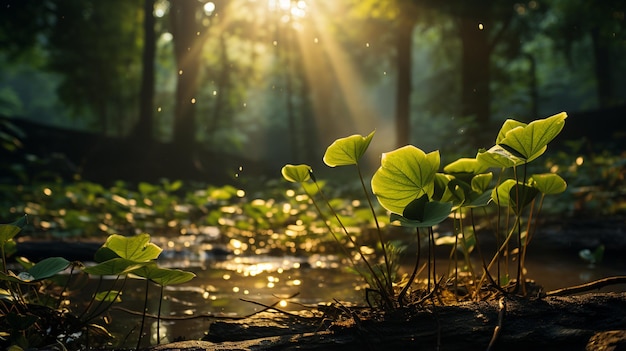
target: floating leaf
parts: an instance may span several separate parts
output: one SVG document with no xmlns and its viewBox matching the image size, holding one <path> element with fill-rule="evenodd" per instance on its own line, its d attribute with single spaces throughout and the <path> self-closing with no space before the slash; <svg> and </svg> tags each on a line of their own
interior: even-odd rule
<svg viewBox="0 0 626 351">
<path fill-rule="evenodd" d="M 547 195 L 556 194 L 564 192 L 567 188 L 567 184 L 564 179 L 557 174 L 551 173 L 547 173 L 545 174 L 536 174 L 531 177 L 530 183 L 540 192 Z"/>
<path fill-rule="evenodd" d="M 525 126 L 519 126 L 512 129 L 505 133 L 505 137 L 497 143 L 509 151 L 517 154 L 527 162 L 531 161 L 542 155 L 545 151 L 548 143 L 554 139 L 560 132 L 563 128 L 567 115 L 564 111 L 560 113 L 544 119 L 536 120 Z"/>
<path fill-rule="evenodd" d="M 327 149 L 323 158 L 324 163 L 330 167 L 359 164 L 358 162 L 367 149 L 374 135 L 375 131 L 372 131 L 369 135 L 365 136 L 359 135 L 355 135 L 335 140 Z"/>
<path fill-rule="evenodd" d="M 282 175 L 287 181 L 295 183 L 304 183 L 310 179 L 310 174 L 312 170 L 310 166 L 304 164 L 296 165 L 287 164 L 283 167 L 281 171 Z"/>
<path fill-rule="evenodd" d="M 407 205 L 412 201 L 425 194 L 431 197 L 434 192 L 434 178 L 440 163 L 439 151 L 436 151 L 426 154 L 421 150 L 413 146 L 409 145 L 384 154 L 382 156 L 380 168 L 375 173 L 371 182 L 372 190 L 377 197 L 381 205 L 388 210 L 395 213 L 402 213 Z"/>
</svg>

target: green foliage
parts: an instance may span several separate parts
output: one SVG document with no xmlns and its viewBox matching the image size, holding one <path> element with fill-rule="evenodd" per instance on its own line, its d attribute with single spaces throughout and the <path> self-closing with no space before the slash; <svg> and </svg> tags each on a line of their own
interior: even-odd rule
<svg viewBox="0 0 626 351">
<path fill-rule="evenodd" d="M 428 228 L 429 247 L 427 292 L 423 297 L 432 296 L 440 288 L 436 279 L 435 259 L 431 254 L 435 245 L 452 245 L 451 258 L 461 251 L 470 282 L 463 282 L 471 292 L 470 296 L 480 299 L 484 293 L 482 285 L 487 278 L 492 282 L 491 271 L 493 264 L 516 254 L 517 274 L 511 292 L 517 293 L 520 287 L 525 295 L 524 265 L 527 248 L 537 227 L 529 225 L 539 214 L 545 196 L 566 191 L 567 183 L 555 173 L 527 175 L 527 164 L 545 153 L 547 145 L 562 131 L 567 114 L 562 113 L 528 123 L 512 120 L 505 121 L 496 138 L 496 145 L 487 151 L 481 150 L 475 158 L 460 158 L 443 167 L 443 173 L 438 173 L 440 158 L 438 150 L 427 154 L 411 144 L 382 155 L 381 164 L 371 179 L 371 189 L 381 205 L 390 213 L 389 223 L 416 229 L 418 249 L 416 263 L 408 281 L 404 281 L 399 292 L 393 288 L 397 274 L 390 269 L 398 265 L 390 261 L 376 216 L 376 211 L 372 210 L 380 238 L 384 265 L 369 262 L 337 214 L 331 201 L 325 198 L 320 189 L 320 195 L 348 239 L 349 246 L 343 248 L 347 258 L 351 261 L 352 270 L 360 272 L 370 287 L 378 296 L 377 302 L 383 309 L 392 309 L 405 304 L 419 266 L 421 245 L 419 228 Z M 494 230 L 499 247 L 489 263 L 481 256 L 483 274 L 480 278 L 474 271 L 470 255 L 479 245 L 473 218 L 475 209 L 484 209 L 486 213 L 496 213 Z M 357 165 L 371 141 L 373 133 L 365 137 L 358 135 L 338 139 L 327 148 L 324 160 L 328 166 Z M 290 182 L 317 184 L 308 165 L 286 165 L 282 171 L 283 177 Z M 432 227 L 449 218 L 454 218 L 454 236 L 435 238 Z M 355 250 L 367 269 L 359 269 L 348 250 Z M 314 197 L 309 193 L 322 220 L 327 223 L 326 215 L 316 203 Z M 454 281 L 455 287 L 459 282 L 459 270 L 455 258 Z M 327 224 L 329 230 L 340 245 L 342 244 L 333 228 Z M 487 172 L 492 167 L 500 170 L 494 185 L 494 172 Z M 497 290 L 507 289 L 497 276 Z M 509 209 L 505 211 L 488 209 L 494 205 Z M 471 229 L 464 223 L 467 216 L 471 218 Z M 512 177 L 507 176 L 506 168 L 512 168 Z M 517 247 L 513 247 L 512 237 L 517 237 Z M 534 206 L 539 196 L 539 206 Z M 431 277 L 434 287 L 431 291 Z"/>
<path fill-rule="evenodd" d="M 121 276 L 126 277 L 131 274 L 157 284 L 162 290 L 165 286 L 189 282 L 196 274 L 180 270 L 158 267 L 156 260 L 163 249 L 150 242 L 150 235 L 142 234 L 131 237 L 111 235 L 98 251 L 95 258 L 98 264 L 87 267 L 78 262 L 71 262 L 61 257 L 48 257 L 34 264 L 22 258 L 16 259 L 25 269 L 17 274 L 6 266 L 6 243 L 12 241 L 25 224 L 25 217 L 10 224 L 0 224 L 0 239 L 3 257 L 3 270 L 0 274 L 0 328 L 11 332 L 6 335 L 2 334 L 0 344 L 4 347 L 36 348 L 56 343 L 72 349 L 82 349 L 95 342 L 110 341 L 97 339 L 94 335 L 104 335 L 110 337 L 103 327 L 92 323 L 93 320 L 106 311 L 115 303 L 121 301 L 122 290 L 114 289 L 114 285 L 107 290 L 93 292 L 92 298 L 87 307 L 63 302 L 73 298 L 72 287 L 72 276 L 80 274 L 89 274 L 95 276 Z M 69 277 L 59 275 L 69 269 L 71 273 Z M 64 285 L 60 291 L 55 285 L 60 282 Z M 137 342 L 139 347 L 143 332 L 141 332 Z"/>
</svg>

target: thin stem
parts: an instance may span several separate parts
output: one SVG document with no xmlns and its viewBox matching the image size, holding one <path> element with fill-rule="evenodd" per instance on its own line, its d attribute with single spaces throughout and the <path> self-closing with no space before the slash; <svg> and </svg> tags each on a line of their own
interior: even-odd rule
<svg viewBox="0 0 626 351">
<path fill-rule="evenodd" d="M 144 302 L 143 312 L 142 319 L 139 331 L 139 335 L 136 347 L 136 350 L 139 350 L 140 345 L 143 334 L 144 327 L 146 316 L 148 299 L 149 281 L 150 280 L 146 279 L 146 284 Z"/>
<path fill-rule="evenodd" d="M 311 178 L 316 186 L 322 198 L 344 232 L 344 233 L 355 249 L 361 258 L 364 262 L 367 268 L 370 272 L 377 285 L 381 291 L 380 292 L 388 306 L 392 308 L 393 304 L 389 295 L 393 291 L 388 291 L 384 288 L 387 286 L 383 284 L 365 256 L 362 252 L 360 248 L 352 237 L 347 229 L 341 220 L 336 212 L 330 204 L 318 183 L 316 181 L 314 177 L 311 172 Z M 316 205 L 316 208 L 321 215 L 320 209 Z M 315 202 L 311 196 L 307 193 L 311 199 Z M 327 224 L 326 224 L 329 228 L 331 227 Z"/>
<path fill-rule="evenodd" d="M 164 285 L 160 285 L 160 295 L 158 307 L 158 311 L 157 316 L 158 316 L 157 321 L 157 345 L 160 345 L 160 335 L 161 337 L 160 330 L 161 310 L 163 298 Z"/>
<path fill-rule="evenodd" d="M 391 266 L 389 261 L 385 244 L 382 235 L 379 222 L 373 205 L 368 191 L 364 182 L 361 170 L 357 163 L 356 166 L 361 184 L 367 200 L 375 223 L 379 239 L 383 253 L 384 260 L 387 273 L 387 279 L 388 285 L 387 287 L 391 293 L 393 289 L 391 278 Z"/>
<path fill-rule="evenodd" d="M 418 226 L 417 228 L 416 226 L 417 248 L 416 260 L 415 265 L 413 271 L 407 283 L 400 293 L 398 297 L 398 300 L 401 306 L 403 305 L 404 297 L 406 294 L 409 288 L 412 284 L 414 280 L 417 273 L 418 268 L 420 259 L 421 245 L 420 235 Z"/>
</svg>

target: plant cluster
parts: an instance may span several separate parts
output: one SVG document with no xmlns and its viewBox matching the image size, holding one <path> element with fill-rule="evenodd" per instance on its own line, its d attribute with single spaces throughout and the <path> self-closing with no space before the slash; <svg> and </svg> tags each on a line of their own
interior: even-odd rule
<svg viewBox="0 0 626 351">
<path fill-rule="evenodd" d="M 379 233 L 378 255 L 368 255 L 355 240 L 325 196 L 308 165 L 286 165 L 282 170 L 283 177 L 288 181 L 301 184 L 329 230 L 343 249 L 348 261 L 362 274 L 369 286 L 366 300 L 372 305 L 371 295 L 378 306 L 388 310 L 424 300 L 442 292 L 442 284 L 454 286 L 451 290 L 478 299 L 486 297 L 485 292 L 514 293 L 525 293 L 524 263 L 528 246 L 536 231 L 537 219 L 546 195 L 563 192 L 568 185 L 557 173 L 528 174 L 528 164 L 546 152 L 548 143 L 558 135 L 564 126 L 567 114 L 562 113 L 527 124 L 511 119 L 505 121 L 496 137 L 494 146 L 488 150 L 479 150 L 475 158 L 461 158 L 443 167 L 440 173 L 440 156 L 438 151 L 427 153 L 412 145 L 405 146 L 382 155 L 381 164 L 371 179 L 371 191 L 382 207 L 390 213 L 390 222 L 404 227 L 415 228 L 418 248 L 414 268 L 408 279 L 402 279 L 394 270 L 397 266 L 389 256 L 398 250 L 384 240 L 378 219 L 358 163 L 372 141 L 374 131 L 367 136 L 355 135 L 337 140 L 326 149 L 324 163 L 330 167 L 355 165 Z M 452 244 L 451 256 L 455 264 L 448 277 L 437 275 L 434 251 L 435 240 L 433 227 L 450 217 L 454 223 L 454 236 L 439 241 Z M 479 210 L 492 217 L 491 227 L 498 248 L 490 259 L 481 252 L 473 213 Z M 421 265 L 421 229 L 427 231 L 428 259 L 422 269 L 426 269 L 426 289 L 412 289 L 413 284 Z M 476 251 L 481 265 L 480 274 L 476 271 L 469 256 Z M 325 210 L 317 204 L 316 197 L 321 198 L 327 205 Z M 335 231 L 329 216 L 339 223 L 340 231 Z M 463 267 L 458 267 L 457 253 L 463 254 Z M 509 265 L 514 259 L 517 265 Z M 359 268 L 358 262 L 366 268 Z"/>
<path fill-rule="evenodd" d="M 61 257 L 52 257 L 33 263 L 24 258 L 17 257 L 18 269 L 9 269 L 8 258 L 15 253 L 15 243 L 14 239 L 26 222 L 25 217 L 13 223 L 0 225 L 0 250 L 2 254 L 0 277 L 0 345 L 16 350 L 45 347 L 56 345 L 62 348 L 87 349 L 97 340 L 101 339 L 105 340 L 111 337 L 105 327 L 96 323 L 97 318 L 110 309 L 115 302 L 121 301 L 124 287 L 130 275 L 144 279 L 146 283 L 142 320 L 137 341 L 137 350 L 140 346 L 143 333 L 150 283 L 156 284 L 160 289 L 160 301 L 162 301 L 164 287 L 189 281 L 195 276 L 192 272 L 159 267 L 155 261 L 162 251 L 160 247 L 150 242 L 150 235 L 142 234 L 130 237 L 111 235 L 95 254 L 95 265 L 87 267 L 80 262 L 71 262 Z M 80 290 L 86 288 L 87 276 L 98 277 L 97 287 L 86 305 L 76 306 L 70 302 Z M 108 288 L 101 288 L 105 276 L 115 277 L 114 283 Z M 159 324 L 161 308 L 159 303 L 159 315 L 157 319 L 157 334 L 160 338 Z"/>
</svg>

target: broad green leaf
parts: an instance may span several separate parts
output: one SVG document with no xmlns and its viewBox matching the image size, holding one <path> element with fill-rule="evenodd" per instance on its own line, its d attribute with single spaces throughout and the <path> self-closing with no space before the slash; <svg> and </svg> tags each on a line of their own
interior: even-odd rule
<svg viewBox="0 0 626 351">
<path fill-rule="evenodd" d="M 162 268 L 153 263 L 139 268 L 133 271 L 133 274 L 146 278 L 162 286 L 166 286 L 184 283 L 194 278 L 195 273 L 174 269 Z"/>
<path fill-rule="evenodd" d="M 145 233 L 130 237 L 125 237 L 120 235 L 114 234 L 108 237 L 104 245 L 106 247 L 110 249 L 118 255 L 119 257 L 138 262 L 145 262 L 156 259 L 162 251 L 162 249 L 156 245 L 150 242 L 150 235 Z"/>
<path fill-rule="evenodd" d="M 93 266 L 87 267 L 83 269 L 84 272 L 89 274 L 96 275 L 124 275 L 146 264 L 145 262 L 142 263 L 118 257 L 97 264 Z"/>
<path fill-rule="evenodd" d="M 385 209 L 398 214 L 403 212 L 405 207 L 412 201 L 425 194 L 432 198 L 434 191 L 434 178 L 440 163 L 439 151 L 436 151 L 426 154 L 421 150 L 413 146 L 409 145 L 382 155 L 381 164 L 380 168 L 376 171 L 372 179 L 371 184 L 373 192 L 377 197 L 380 203 Z"/>
<path fill-rule="evenodd" d="M 310 174 L 312 170 L 310 166 L 304 164 L 296 165 L 287 164 L 283 167 L 281 171 L 282 175 L 287 181 L 295 183 L 304 183 L 310 179 Z"/>
<path fill-rule="evenodd" d="M 475 159 L 486 168 L 509 168 L 524 163 L 524 160 L 517 157 L 499 145 L 496 145 L 488 150 L 480 150 Z"/>
<path fill-rule="evenodd" d="M 434 200 L 442 202 L 447 202 L 452 201 L 452 197 L 453 195 L 448 187 L 448 183 L 454 178 L 454 176 L 447 174 L 440 173 L 436 173 L 434 179 L 434 192 L 432 198 Z"/>
<path fill-rule="evenodd" d="M 61 257 L 51 257 L 43 260 L 37 263 L 27 271 L 32 275 L 35 280 L 40 280 L 48 278 L 53 276 L 59 273 L 64 270 L 70 265 L 69 261 Z"/>
<path fill-rule="evenodd" d="M 545 174 L 538 174 L 532 175 L 530 183 L 531 183 L 533 187 L 543 194 L 549 195 L 561 193 L 565 191 L 567 187 L 567 184 L 564 179 L 557 174 L 551 173 L 547 173 Z"/>
<path fill-rule="evenodd" d="M 349 165 L 356 165 L 367 149 L 374 135 L 375 131 L 372 131 L 369 135 L 365 136 L 359 135 L 355 135 L 335 140 L 327 149 L 323 158 L 324 163 L 330 167 Z"/>
<path fill-rule="evenodd" d="M 496 138 L 496 144 L 500 144 L 501 142 L 505 137 L 508 132 L 513 129 L 519 127 L 523 127 L 527 126 L 527 124 L 516 120 L 511 119 L 507 119 L 503 124 Z"/>
<path fill-rule="evenodd" d="M 518 126 L 506 132 L 505 136 L 498 144 L 517 153 L 528 162 L 534 160 L 545 152 L 548 143 L 554 139 L 560 132 L 563 129 L 567 115 L 564 111 L 560 113 L 544 119 L 536 120 L 525 126 Z"/>
<path fill-rule="evenodd" d="M 491 197 L 496 204 L 502 207 L 509 207 L 509 192 L 516 183 L 516 181 L 512 179 L 508 179 L 503 182 L 497 187 L 493 189 Z"/>
<path fill-rule="evenodd" d="M 424 219 L 425 206 L 428 201 L 428 196 L 425 194 L 410 202 L 405 208 L 402 215 L 406 218 L 412 220 L 423 221 Z"/>
<path fill-rule="evenodd" d="M 488 172 L 488 173 L 479 174 L 473 177 L 471 181 L 471 186 L 472 190 L 476 192 L 481 194 L 485 192 L 488 188 L 493 177 L 493 173 L 492 172 Z"/>
<path fill-rule="evenodd" d="M 512 179 L 508 179 L 492 191 L 492 198 L 496 203 L 503 207 L 511 207 L 515 213 L 519 215 L 525 207 L 527 205 L 535 198 L 538 193 L 538 190 L 525 184 L 518 183 Z"/>
<path fill-rule="evenodd" d="M 119 258 L 119 254 L 118 256 L 114 251 L 107 247 L 103 245 L 98 249 L 94 255 L 94 260 L 99 263 L 107 261 L 114 258 Z"/>
<path fill-rule="evenodd" d="M 390 223 L 398 224 L 405 227 L 417 228 L 431 227 L 440 223 L 448 217 L 452 209 L 452 202 L 444 202 L 430 201 L 424 204 L 423 211 L 422 220 L 409 219 L 393 212 L 390 216 Z"/>
<path fill-rule="evenodd" d="M 492 198 L 492 192 L 486 189 L 483 193 L 475 197 L 472 197 L 471 201 L 468 203 L 464 204 L 465 209 L 466 208 L 472 208 L 483 207 L 488 205 Z"/>
<path fill-rule="evenodd" d="M 488 169 L 488 167 L 474 158 L 460 158 L 445 166 L 443 169 L 445 173 L 454 174 L 462 173 L 471 174 L 478 174 L 482 173 Z"/>
<path fill-rule="evenodd" d="M 0 224 L 0 243 L 5 243 L 12 239 L 21 231 L 21 227 L 11 224 Z"/>
</svg>

